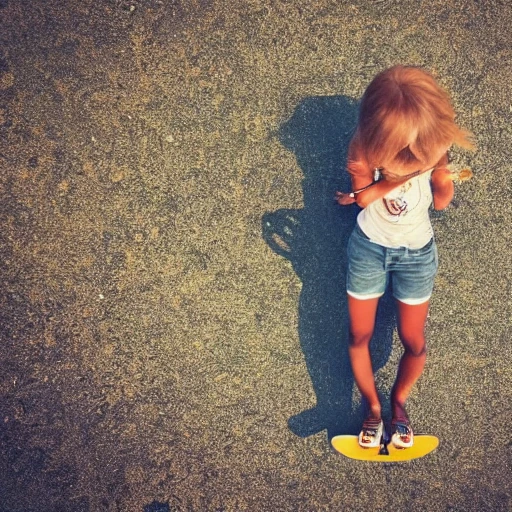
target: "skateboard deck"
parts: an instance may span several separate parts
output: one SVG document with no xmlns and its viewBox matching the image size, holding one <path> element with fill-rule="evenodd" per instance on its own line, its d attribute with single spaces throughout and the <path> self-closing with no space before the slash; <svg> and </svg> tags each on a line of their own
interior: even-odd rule
<svg viewBox="0 0 512 512">
<path fill-rule="evenodd" d="M 380 447 L 370 448 L 362 448 L 358 443 L 358 436 L 352 435 L 339 435 L 332 438 L 331 443 L 334 449 L 348 458 L 377 462 L 395 462 L 411 460 L 422 457 L 433 451 L 439 445 L 439 438 L 429 435 L 415 435 L 413 447 L 405 449 L 399 449 L 390 444 L 381 443 Z"/>
</svg>

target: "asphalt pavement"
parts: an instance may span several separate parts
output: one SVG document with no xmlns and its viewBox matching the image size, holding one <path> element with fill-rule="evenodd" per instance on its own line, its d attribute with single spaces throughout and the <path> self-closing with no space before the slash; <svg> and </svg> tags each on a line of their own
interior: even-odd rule
<svg viewBox="0 0 512 512">
<path fill-rule="evenodd" d="M 504 1 L 187 0 L 0 0 L 0 512 L 333 511 L 509 511 L 512 505 L 510 425 L 512 377 L 511 139 L 512 129 L 512 8 Z M 378 464 L 348 460 L 329 447 L 332 435 L 357 432 L 363 414 L 347 361 L 347 316 L 344 286 L 346 242 L 358 209 L 335 205 L 334 192 L 349 189 L 344 164 L 361 94 L 377 71 L 398 63 L 425 66 L 450 91 L 460 124 L 475 133 L 477 152 L 452 151 L 453 162 L 473 169 L 473 180 L 456 185 L 456 200 L 444 211 L 431 214 L 441 261 L 427 327 L 428 364 L 407 405 L 416 432 L 438 435 L 441 443 L 434 453 L 411 462 Z M 393 303 L 387 296 L 382 302 L 373 346 L 374 370 L 389 420 L 388 397 L 401 351 L 395 328 Z"/>
</svg>

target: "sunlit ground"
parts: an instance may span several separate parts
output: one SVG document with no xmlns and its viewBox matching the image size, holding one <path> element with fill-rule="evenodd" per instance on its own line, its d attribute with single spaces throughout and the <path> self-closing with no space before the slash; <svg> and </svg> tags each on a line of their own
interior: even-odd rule
<svg viewBox="0 0 512 512">
<path fill-rule="evenodd" d="M 500 2 L 447 1 L 357 1 L 117 0 L 0 0 L 0 283 L 0 508 L 1 512 L 426 510 L 433 511 L 510 511 L 510 421 L 512 302 L 510 152 L 511 100 L 511 9 Z M 441 444 L 433 454 L 413 462 L 378 466 L 346 459 L 330 449 L 329 436 L 356 431 L 362 416 L 345 355 L 344 249 L 356 212 L 335 206 L 334 191 L 347 186 L 342 167 L 362 91 L 376 72 L 397 62 L 424 65 L 452 92 L 460 124 L 476 133 L 478 153 L 454 152 L 453 159 L 474 169 L 474 179 L 458 186 L 455 205 L 433 217 L 441 263 L 428 326 L 429 357 L 425 373 L 410 400 L 409 413 L 417 431 L 438 435 Z M 384 303 L 374 349 L 378 385 L 386 401 L 400 355 L 390 304 Z"/>
</svg>

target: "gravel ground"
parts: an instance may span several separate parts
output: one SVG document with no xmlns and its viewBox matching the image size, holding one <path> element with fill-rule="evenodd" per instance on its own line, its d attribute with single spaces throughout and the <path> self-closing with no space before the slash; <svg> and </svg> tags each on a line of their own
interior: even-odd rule
<svg viewBox="0 0 512 512">
<path fill-rule="evenodd" d="M 508 511 L 511 507 L 511 442 L 505 426 L 510 423 L 512 303 L 511 215 L 512 9 L 506 1 L 402 0 L 272 0 L 0 0 L 0 283 L 0 512 L 193 511 Z M 438 435 L 441 444 L 433 454 L 413 462 L 378 465 L 348 460 L 330 449 L 330 436 L 355 432 L 363 416 L 346 357 L 346 307 L 343 281 L 345 244 L 357 211 L 333 204 L 334 191 L 348 188 L 343 163 L 362 92 L 377 71 L 397 63 L 424 65 L 451 91 L 460 124 L 476 133 L 478 152 L 453 152 L 454 162 L 473 168 L 474 180 L 457 186 L 457 198 L 447 210 L 433 215 L 441 262 L 428 325 L 429 355 L 426 371 L 411 397 L 408 409 L 417 431 Z M 386 401 L 400 355 L 390 300 L 383 300 L 373 350 L 378 384 Z"/>
</svg>

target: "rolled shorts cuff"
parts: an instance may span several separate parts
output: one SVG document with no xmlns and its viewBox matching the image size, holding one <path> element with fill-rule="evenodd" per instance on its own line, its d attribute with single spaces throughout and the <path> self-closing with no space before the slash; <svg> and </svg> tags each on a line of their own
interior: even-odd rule
<svg viewBox="0 0 512 512">
<path fill-rule="evenodd" d="M 413 299 L 400 299 L 396 297 L 395 296 L 396 300 L 408 305 L 419 305 L 429 301 L 431 297 L 431 295 L 428 296 L 423 298 Z"/>
<path fill-rule="evenodd" d="M 352 292 L 349 290 L 347 290 L 347 294 L 350 296 L 359 300 L 366 300 L 378 298 L 382 297 L 384 294 L 384 292 L 380 292 L 369 294 L 360 294 Z"/>
</svg>

